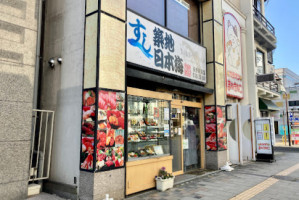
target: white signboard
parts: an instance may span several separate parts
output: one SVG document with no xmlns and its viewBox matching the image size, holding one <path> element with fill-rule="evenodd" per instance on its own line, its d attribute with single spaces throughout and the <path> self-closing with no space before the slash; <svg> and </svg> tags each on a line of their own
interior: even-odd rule
<svg viewBox="0 0 299 200">
<path fill-rule="evenodd" d="M 127 53 L 126 57 L 127 61 L 142 66 L 167 73 L 181 77 L 204 83 L 206 83 L 206 50 L 205 48 L 186 39 L 144 18 L 129 11 L 127 11 Z"/>
<path fill-rule="evenodd" d="M 257 149 L 257 153 L 260 154 L 272 154 L 272 150 L 271 131 L 271 124 L 270 119 L 257 119 L 259 120 L 255 120 L 255 129 L 256 135 Z"/>
<path fill-rule="evenodd" d="M 225 57 L 226 77 L 226 90 L 227 96 L 238 98 L 243 98 L 243 86 L 242 67 L 242 63 L 241 40 L 241 29 L 239 24 L 235 17 L 230 13 L 225 13 L 223 18 L 224 30 Z"/>
</svg>

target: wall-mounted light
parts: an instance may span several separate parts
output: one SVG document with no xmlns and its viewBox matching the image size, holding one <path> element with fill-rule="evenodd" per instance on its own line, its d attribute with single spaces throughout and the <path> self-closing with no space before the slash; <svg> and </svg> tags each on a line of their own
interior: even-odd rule
<svg viewBox="0 0 299 200">
<path fill-rule="evenodd" d="M 50 58 L 48 62 L 49 66 L 52 68 L 56 67 L 55 66 L 55 62 L 54 58 Z"/>
<path fill-rule="evenodd" d="M 59 57 L 58 56 L 57 61 L 59 64 L 62 64 L 62 59 L 63 58 Z"/>
<path fill-rule="evenodd" d="M 54 68 L 56 63 L 61 64 L 62 64 L 62 58 L 60 57 L 56 58 L 50 58 L 48 62 L 50 68 L 51 67 L 53 70 Z"/>
<path fill-rule="evenodd" d="M 230 104 L 228 104 L 224 107 L 226 107 L 226 121 L 232 121 L 233 120 L 232 117 L 233 119 L 232 105 Z"/>
</svg>

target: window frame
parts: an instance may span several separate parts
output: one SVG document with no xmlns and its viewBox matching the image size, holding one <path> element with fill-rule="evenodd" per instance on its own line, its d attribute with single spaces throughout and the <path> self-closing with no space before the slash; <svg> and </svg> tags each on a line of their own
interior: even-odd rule
<svg viewBox="0 0 299 200">
<path fill-rule="evenodd" d="M 170 29 L 167 25 L 167 1 L 169 0 L 164 0 L 164 25 L 161 24 L 154 20 L 149 18 L 141 13 L 128 7 L 128 1 L 126 1 L 127 6 L 127 10 L 128 10 L 154 23 L 159 25 L 168 30 L 192 42 L 201 46 L 203 46 L 202 41 L 202 6 L 201 2 L 199 2 L 195 1 L 197 7 L 198 17 L 198 28 L 197 41 L 189 37 L 189 19 L 186 21 L 188 21 L 188 35 L 187 37 L 179 33 L 174 30 Z M 186 16 L 189 18 L 189 14 Z M 195 0 L 191 0 L 193 1 Z M 187 12 L 189 13 L 189 11 Z"/>
</svg>

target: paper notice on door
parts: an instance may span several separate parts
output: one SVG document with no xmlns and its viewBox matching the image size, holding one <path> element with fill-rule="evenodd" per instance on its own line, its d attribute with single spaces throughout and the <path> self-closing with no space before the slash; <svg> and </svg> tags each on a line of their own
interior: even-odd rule
<svg viewBox="0 0 299 200">
<path fill-rule="evenodd" d="M 269 131 L 269 124 L 264 124 L 264 131 Z"/>
<path fill-rule="evenodd" d="M 169 124 L 164 124 L 164 137 L 169 137 Z"/>
<path fill-rule="evenodd" d="M 169 108 L 164 108 L 164 120 L 169 120 Z"/>
<path fill-rule="evenodd" d="M 182 134 L 181 129 L 182 128 L 178 128 L 178 135 L 181 135 Z"/>
<path fill-rule="evenodd" d="M 189 149 L 189 145 L 188 138 L 187 139 L 183 139 L 183 149 Z"/>
</svg>

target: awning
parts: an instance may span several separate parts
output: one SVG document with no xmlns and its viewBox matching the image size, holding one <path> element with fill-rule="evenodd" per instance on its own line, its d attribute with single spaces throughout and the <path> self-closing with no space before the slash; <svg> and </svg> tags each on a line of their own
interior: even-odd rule
<svg viewBox="0 0 299 200">
<path fill-rule="evenodd" d="M 266 100 L 266 99 L 259 98 L 259 109 L 262 110 L 266 110 L 279 111 L 280 109 L 277 105 L 270 100 Z"/>
</svg>

